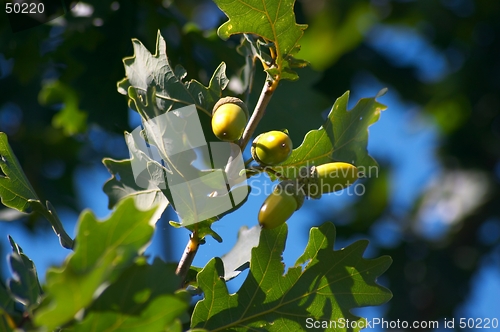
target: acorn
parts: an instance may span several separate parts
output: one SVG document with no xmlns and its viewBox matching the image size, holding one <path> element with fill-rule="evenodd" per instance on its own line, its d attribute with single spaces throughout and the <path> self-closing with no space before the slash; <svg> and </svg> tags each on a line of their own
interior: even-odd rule
<svg viewBox="0 0 500 332">
<path fill-rule="evenodd" d="M 291 140 L 287 133 L 280 131 L 271 131 L 258 135 L 254 140 L 251 147 L 251 152 L 253 159 L 262 165 L 273 166 L 284 162 L 290 155 L 293 149 L 292 141 Z"/>
<path fill-rule="evenodd" d="M 322 194 L 330 193 L 342 190 L 353 184 L 359 177 L 358 171 L 357 167 L 349 163 L 341 162 L 333 162 L 324 164 L 311 168 L 313 180 L 307 185 L 307 195 L 316 199 L 320 198 Z"/>
<path fill-rule="evenodd" d="M 240 139 L 246 126 L 248 119 L 248 110 L 245 104 L 239 98 L 231 97 L 223 97 L 214 105 L 212 113 L 212 122 L 211 120 L 212 129 L 216 137 L 223 141 L 233 142 Z"/>
<path fill-rule="evenodd" d="M 281 225 L 292 216 L 292 214 L 302 206 L 305 196 L 299 189 L 296 181 L 286 180 L 281 182 L 265 200 L 258 214 L 258 221 L 262 228 L 269 229 L 275 228 Z"/>
</svg>

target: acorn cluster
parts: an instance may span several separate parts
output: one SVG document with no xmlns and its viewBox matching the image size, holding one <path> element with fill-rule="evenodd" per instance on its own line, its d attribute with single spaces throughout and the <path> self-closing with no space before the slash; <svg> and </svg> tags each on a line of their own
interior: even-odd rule
<svg viewBox="0 0 500 332">
<path fill-rule="evenodd" d="M 343 162 L 332 162 L 316 166 L 306 167 L 301 168 L 297 178 L 292 180 L 285 180 L 279 183 L 264 202 L 258 214 L 258 220 L 261 226 L 266 229 L 272 229 L 281 225 L 291 217 L 293 213 L 301 207 L 306 196 L 318 200 L 321 195 L 345 189 L 356 181 L 359 176 L 356 166 Z M 247 124 L 249 116 L 247 107 L 240 99 L 233 97 L 226 97 L 219 100 L 214 106 L 212 114 L 212 129 L 216 137 L 223 141 L 234 142 L 238 141 L 241 137 Z M 262 166 L 276 166 L 286 161 L 293 151 L 292 141 L 286 132 L 274 130 L 258 135 L 254 140 L 251 147 L 251 154 L 253 159 Z"/>
<path fill-rule="evenodd" d="M 258 214 L 258 221 L 263 228 L 272 229 L 281 225 L 292 216 L 293 213 L 301 207 L 306 196 L 315 199 L 319 199 L 321 195 L 345 189 L 356 181 L 359 176 L 356 166 L 343 162 L 333 162 L 316 166 L 300 168 L 299 176 L 294 180 L 285 180 L 279 183 L 272 193 L 265 200 Z"/>
</svg>

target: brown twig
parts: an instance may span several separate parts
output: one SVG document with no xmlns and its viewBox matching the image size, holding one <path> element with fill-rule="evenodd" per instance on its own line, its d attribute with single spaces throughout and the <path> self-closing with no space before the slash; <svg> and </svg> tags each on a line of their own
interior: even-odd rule
<svg viewBox="0 0 500 332">
<path fill-rule="evenodd" d="M 184 286 L 186 277 L 194 259 L 197 252 L 200 244 L 200 240 L 196 231 L 190 234 L 190 238 L 187 244 L 183 254 L 179 262 L 178 266 L 176 270 L 176 275 L 180 276 L 181 283 L 180 287 L 183 288 Z"/>
<path fill-rule="evenodd" d="M 239 145 L 240 145 L 242 152 L 248 143 L 257 127 L 265 112 L 267 106 L 279 82 L 279 78 L 271 81 L 267 81 L 264 85 L 258 101 L 253 112 L 251 117 L 245 129 Z"/>
</svg>

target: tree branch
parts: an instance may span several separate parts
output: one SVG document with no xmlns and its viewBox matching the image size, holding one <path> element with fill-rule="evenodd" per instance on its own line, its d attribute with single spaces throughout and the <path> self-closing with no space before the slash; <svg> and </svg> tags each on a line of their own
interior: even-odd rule
<svg viewBox="0 0 500 332">
<path fill-rule="evenodd" d="M 190 234 L 190 238 L 187 244 L 183 254 L 179 262 L 178 266 L 176 270 L 176 275 L 180 276 L 181 283 L 180 287 L 183 288 L 185 283 L 185 279 L 194 259 L 200 244 L 200 240 L 196 231 Z"/>
<path fill-rule="evenodd" d="M 253 134 L 259 122 L 262 118 L 265 112 L 267 106 L 279 82 L 279 78 L 265 82 L 261 94 L 250 119 L 245 129 L 239 145 L 242 151 L 245 148 Z M 177 268 L 175 273 L 181 278 L 181 287 L 184 287 L 186 277 L 190 267 L 194 259 L 200 244 L 200 240 L 196 231 L 194 231 L 191 235 Z"/>
<path fill-rule="evenodd" d="M 266 81 L 263 88 L 258 101 L 253 112 L 251 117 L 245 129 L 242 137 L 240 141 L 239 145 L 242 151 L 243 151 L 248 143 L 257 127 L 265 112 L 267 106 L 278 84 L 279 78 L 271 81 Z"/>
</svg>

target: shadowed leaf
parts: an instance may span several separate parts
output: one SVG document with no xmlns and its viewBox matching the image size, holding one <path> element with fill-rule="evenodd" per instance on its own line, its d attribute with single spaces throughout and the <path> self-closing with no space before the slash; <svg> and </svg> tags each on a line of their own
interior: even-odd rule
<svg viewBox="0 0 500 332">
<path fill-rule="evenodd" d="M 158 31 L 155 55 L 151 54 L 138 39 L 133 39 L 134 55 L 123 59 L 125 67 L 126 78 L 118 82 L 118 91 L 126 96 L 131 86 L 144 94 L 149 88 L 154 87 L 156 91 L 156 105 L 160 111 L 160 114 L 177 108 L 193 104 L 200 110 L 210 115 L 214 105 L 222 95 L 222 92 L 229 82 L 225 74 L 226 65 L 223 63 L 216 69 L 211 79 L 208 87 L 203 86 L 200 82 L 193 80 L 186 82 L 182 81 L 187 77 L 187 72 L 179 65 L 173 69 L 169 61 L 166 50 L 166 44 L 164 39 Z M 159 114 L 147 114 L 147 117 L 152 118 Z"/>
<path fill-rule="evenodd" d="M 13 272 L 14 278 L 7 281 L 7 285 L 11 294 L 13 295 L 14 299 L 29 308 L 38 305 L 41 299 L 42 291 L 38 279 L 37 271 L 33 262 L 24 254 L 22 250 L 9 235 L 9 239 L 13 252 L 7 258 Z"/>
</svg>

